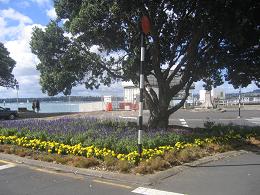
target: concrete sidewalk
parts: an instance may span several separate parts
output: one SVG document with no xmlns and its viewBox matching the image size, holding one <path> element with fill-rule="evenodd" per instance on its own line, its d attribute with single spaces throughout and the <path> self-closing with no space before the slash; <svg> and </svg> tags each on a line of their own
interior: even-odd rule
<svg viewBox="0 0 260 195">
<path fill-rule="evenodd" d="M 240 155 L 222 159 L 218 161 L 215 161 L 201 165 L 191 167 L 191 168 L 174 176 L 169 177 L 161 181 L 153 187 L 160 190 L 171 191 L 177 192 L 182 194 L 197 195 L 260 195 L 260 151 L 259 151 L 245 153 Z"/>
</svg>

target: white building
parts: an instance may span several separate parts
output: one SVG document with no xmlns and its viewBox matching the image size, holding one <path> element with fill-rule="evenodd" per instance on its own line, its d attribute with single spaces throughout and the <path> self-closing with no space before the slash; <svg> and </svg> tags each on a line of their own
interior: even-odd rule
<svg viewBox="0 0 260 195">
<path fill-rule="evenodd" d="M 211 91 L 211 100 L 213 101 L 215 99 L 221 100 L 225 100 L 225 91 L 223 89 L 219 88 L 213 88 Z M 200 90 L 199 93 L 199 100 L 202 104 L 203 103 L 205 102 L 205 98 L 206 90 Z"/>
<path fill-rule="evenodd" d="M 130 82 L 122 82 L 122 85 L 124 89 L 124 102 L 126 103 L 137 104 L 139 100 L 140 89 L 136 86 L 134 85 L 132 81 L 128 81 Z M 158 84 L 156 79 L 154 76 L 150 75 L 148 78 L 149 83 L 157 95 L 158 97 L 159 91 Z M 182 98 L 185 95 L 183 90 L 179 92 L 176 97 L 174 97 L 171 103 L 171 107 L 172 106 L 179 102 Z M 187 100 L 188 103 L 192 103 L 192 92 L 195 87 L 194 83 L 191 87 L 189 94 L 190 92 L 190 94 Z M 175 78 L 177 79 L 173 79 L 171 83 L 171 86 L 178 84 L 180 80 L 180 78 Z"/>
<path fill-rule="evenodd" d="M 130 103 L 134 103 L 138 100 L 139 92 L 139 88 L 138 88 L 134 85 L 132 81 L 128 81 L 130 82 L 122 82 L 122 85 L 124 89 L 124 102 Z"/>
<path fill-rule="evenodd" d="M 225 91 L 223 89 L 219 88 L 213 88 L 211 91 L 212 100 L 213 99 L 225 100 Z"/>
</svg>

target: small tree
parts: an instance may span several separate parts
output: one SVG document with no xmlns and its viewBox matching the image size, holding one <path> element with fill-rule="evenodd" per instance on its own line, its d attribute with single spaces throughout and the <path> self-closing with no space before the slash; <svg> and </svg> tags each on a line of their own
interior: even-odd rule
<svg viewBox="0 0 260 195">
<path fill-rule="evenodd" d="M 9 52 L 7 50 L 4 46 L 4 44 L 0 42 L 0 86 L 3 87 L 14 87 L 16 83 L 16 81 L 13 76 L 12 71 L 15 66 L 16 62 L 9 56 Z"/>
<path fill-rule="evenodd" d="M 147 15 L 150 19 L 152 27 L 150 33 L 145 40 L 147 47 L 145 59 L 145 85 L 150 86 L 148 76 L 152 75 L 156 78 L 158 85 L 158 94 L 151 88 L 144 90 L 146 101 L 150 111 L 150 118 L 149 123 L 150 127 L 167 127 L 169 116 L 180 108 L 184 103 L 189 93 L 189 89 L 193 82 L 204 79 L 207 88 L 221 84 L 224 69 L 226 79 L 236 87 L 240 85 L 246 86 L 254 80 L 257 85 L 260 79 L 259 52 L 259 24 L 257 18 L 259 4 L 252 0 L 229 0 L 225 1 L 217 0 L 212 1 L 194 0 L 139 1 L 135 0 L 124 1 L 116 0 L 100 0 L 96 1 L 88 0 L 55 0 L 54 4 L 58 17 L 58 21 L 50 23 L 45 30 L 35 28 L 31 43 L 32 52 L 38 56 L 41 62 L 37 67 L 41 74 L 41 82 L 43 89 L 53 96 L 59 92 L 70 93 L 71 88 L 84 82 L 87 88 L 97 88 L 100 84 L 109 85 L 117 78 L 124 80 L 132 80 L 137 87 L 139 80 L 140 42 L 139 22 L 142 15 Z M 170 107 L 170 100 L 183 89 L 185 94 L 179 104 Z M 97 45 L 99 52 L 95 53 L 91 52 L 91 46 Z M 179 77 L 180 81 L 174 85 L 170 84 L 175 77 Z M 64 26 L 57 22 L 61 19 L 65 21 Z M 71 36 L 64 36 L 67 32 Z"/>
</svg>

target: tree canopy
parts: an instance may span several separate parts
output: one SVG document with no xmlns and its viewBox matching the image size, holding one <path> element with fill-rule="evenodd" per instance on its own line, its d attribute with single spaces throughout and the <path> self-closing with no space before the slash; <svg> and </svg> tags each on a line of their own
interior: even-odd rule
<svg viewBox="0 0 260 195">
<path fill-rule="evenodd" d="M 14 76 L 12 73 L 12 71 L 15 66 L 16 62 L 9 56 L 9 52 L 7 50 L 4 46 L 4 44 L 0 42 L 0 86 L 3 87 L 14 87 L 15 83 L 16 85 L 16 79 L 15 81 Z"/>
<path fill-rule="evenodd" d="M 148 87 L 144 90 L 146 102 L 150 110 L 150 126 L 167 126 L 169 116 L 183 105 L 188 95 L 192 83 L 204 79 L 207 88 L 223 84 L 223 77 L 236 88 L 241 85 L 244 87 L 254 81 L 259 87 L 260 76 L 259 43 L 260 38 L 259 33 L 259 3 L 255 0 L 216 0 L 212 1 L 198 0 L 175 0 L 149 1 L 131 0 L 127 1 L 119 0 L 55 0 L 54 4 L 58 17 L 58 21 L 51 21 L 44 30 L 35 27 L 31 42 L 32 52 L 38 56 L 40 60 L 37 68 L 41 73 L 41 82 L 43 91 L 47 91 L 50 96 L 61 92 L 69 94 L 73 86 L 84 83 L 87 88 L 98 88 L 100 84 L 110 85 L 117 78 L 124 80 L 131 80 L 138 86 L 139 80 L 140 46 L 140 18 L 144 15 L 148 16 L 152 25 L 151 31 L 145 38 L 146 49 L 145 64 L 145 85 L 150 86 L 148 75 L 156 78 L 158 85 L 158 94 L 153 88 Z M 182 89 L 185 93 L 179 104 L 170 108 L 170 102 Z M 179 83 L 172 84 L 173 78 L 180 77 Z M 99 49 L 93 53 L 93 46 Z"/>
</svg>

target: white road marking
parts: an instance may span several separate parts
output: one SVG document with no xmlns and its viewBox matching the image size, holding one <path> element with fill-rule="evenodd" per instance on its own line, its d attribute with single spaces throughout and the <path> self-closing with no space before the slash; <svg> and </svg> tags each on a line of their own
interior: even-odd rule
<svg viewBox="0 0 260 195">
<path fill-rule="evenodd" d="M 146 195 L 185 195 L 183 194 L 172 192 L 163 191 L 149 188 L 139 187 L 137 188 L 136 189 L 132 191 L 134 193 Z"/>
<path fill-rule="evenodd" d="M 122 188 L 131 189 L 133 188 L 130 186 L 125 185 L 111 182 L 104 181 L 96 179 L 92 181 L 94 182 L 104 184 L 113 186 Z"/>
<path fill-rule="evenodd" d="M 11 163 L 9 164 L 8 164 L 0 166 L 0 170 L 2 170 L 14 167 L 17 165 Z"/>
<path fill-rule="evenodd" d="M 132 119 L 137 120 L 137 117 L 131 117 L 119 116 L 119 118 L 128 119 Z"/>
<path fill-rule="evenodd" d="M 179 121 L 180 121 L 182 126 L 187 127 L 189 127 L 186 121 L 184 120 L 186 119 L 179 119 Z"/>
<path fill-rule="evenodd" d="M 260 118 L 258 117 L 252 117 L 248 119 L 244 119 L 250 122 L 255 124 L 259 124 L 260 126 Z"/>
</svg>

